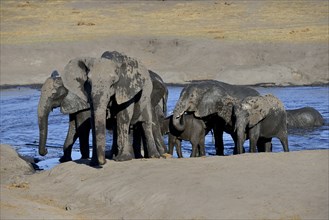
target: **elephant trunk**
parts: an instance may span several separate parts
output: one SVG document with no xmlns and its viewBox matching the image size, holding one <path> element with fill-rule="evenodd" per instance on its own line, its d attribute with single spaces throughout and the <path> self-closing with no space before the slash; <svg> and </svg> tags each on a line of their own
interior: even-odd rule
<svg viewBox="0 0 329 220">
<path fill-rule="evenodd" d="M 176 102 L 178 103 L 175 107 L 173 114 L 173 116 L 172 121 L 175 128 L 179 131 L 183 131 L 185 128 L 184 122 L 183 120 L 183 116 L 187 109 L 188 109 L 188 105 L 187 107 L 186 102 L 183 97 L 179 97 L 181 98 Z"/>
<path fill-rule="evenodd" d="M 39 134 L 39 153 L 41 156 L 45 156 L 47 153 L 46 144 L 48 129 L 48 117 L 51 109 L 42 98 L 41 98 L 39 102 L 38 109 L 38 116 Z"/>
<path fill-rule="evenodd" d="M 184 114 L 180 115 L 176 114 L 176 116 L 174 112 L 174 114 L 172 120 L 174 127 L 179 131 L 183 131 L 185 129 L 185 125 L 183 115 Z"/>
<path fill-rule="evenodd" d="M 244 120 L 240 120 L 242 119 L 238 117 L 236 121 L 235 128 L 235 130 L 237 134 L 237 154 L 242 154 L 243 152 L 243 146 L 244 142 L 246 139 L 246 121 Z"/>
</svg>

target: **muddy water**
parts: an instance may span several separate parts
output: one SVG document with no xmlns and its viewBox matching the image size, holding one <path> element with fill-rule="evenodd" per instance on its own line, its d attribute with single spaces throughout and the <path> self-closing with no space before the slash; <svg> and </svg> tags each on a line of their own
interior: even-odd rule
<svg viewBox="0 0 329 220">
<path fill-rule="evenodd" d="M 1 90 L 0 114 L 1 114 L 0 142 L 3 144 L 11 144 L 20 154 L 34 157 L 40 159 L 39 165 L 43 168 L 47 169 L 58 163 L 58 159 L 62 154 L 62 148 L 68 127 L 68 115 L 64 115 L 60 113 L 59 109 L 55 109 L 49 116 L 49 124 L 47 144 L 48 148 L 48 155 L 44 157 L 38 156 L 38 137 L 37 107 L 40 94 L 40 90 L 27 88 L 23 88 L 7 89 Z M 254 87 L 262 94 L 272 93 L 281 99 L 285 105 L 286 109 L 292 109 L 307 106 L 313 107 L 319 111 L 325 119 L 326 125 L 319 128 L 304 130 L 295 130 L 289 132 L 289 146 L 291 151 L 322 149 L 329 149 L 329 87 L 274 87 L 270 88 Z M 182 87 L 169 87 L 168 114 L 171 113 L 178 99 Z M 208 156 L 215 154 L 213 139 L 210 133 L 206 137 L 206 148 Z M 232 154 L 233 148 L 233 142 L 230 136 L 225 134 L 224 138 L 225 146 L 225 153 L 228 155 Z M 183 141 L 183 153 L 185 157 L 188 157 L 191 151 L 190 143 Z M 283 150 L 279 140 L 273 139 L 273 152 L 279 152 Z M 79 159 L 78 140 L 74 150 L 73 159 Z M 111 138 L 109 134 L 107 141 L 107 146 L 111 146 Z M 245 148 L 249 144 L 245 142 Z"/>
</svg>

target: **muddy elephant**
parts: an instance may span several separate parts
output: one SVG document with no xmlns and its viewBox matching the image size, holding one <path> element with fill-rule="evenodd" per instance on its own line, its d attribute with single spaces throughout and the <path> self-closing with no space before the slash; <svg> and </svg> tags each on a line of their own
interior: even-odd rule
<svg viewBox="0 0 329 220">
<path fill-rule="evenodd" d="M 90 117 L 89 104 L 83 95 L 86 95 L 86 91 L 81 90 L 80 97 L 76 95 L 79 91 L 75 94 L 70 91 L 72 82 L 68 81 L 68 90 L 64 84 L 62 78 L 58 77 L 50 77 L 46 82 L 43 87 L 49 90 L 48 95 L 41 95 L 39 106 L 40 106 L 39 115 L 40 140 L 39 151 L 41 155 L 45 155 L 47 153 L 45 145 L 47 134 L 47 127 L 49 111 L 55 107 L 61 107 L 61 111 L 64 113 L 69 113 L 74 120 L 70 120 L 70 126 L 67 138 L 64 145 L 64 156 L 60 159 L 64 161 L 70 160 L 72 145 L 77 137 L 84 138 L 80 143 L 81 151 L 86 153 L 83 153 L 83 157 L 87 157 L 89 154 L 89 128 L 91 124 L 85 123 Z M 146 73 L 152 81 L 152 93 L 155 93 L 152 97 L 152 108 L 156 107 L 153 105 L 159 105 L 165 112 L 168 92 L 160 76 L 150 70 Z M 67 65 L 65 74 L 71 74 L 72 78 L 76 73 L 78 81 L 79 79 L 82 84 L 81 77 L 85 80 L 87 79 L 86 75 L 90 71 L 87 66 L 93 66 L 96 59 L 94 58 L 81 58 L 81 63 L 73 61 L 74 65 L 78 65 L 77 74 L 75 71 L 77 67 L 72 66 L 72 63 Z M 106 108 L 107 120 L 122 115 L 118 120 L 123 120 L 124 115 L 118 112 L 125 111 L 125 105 L 135 105 L 132 103 L 125 103 L 121 105 L 117 104 L 115 95 L 111 96 L 108 104 L 111 108 Z M 165 152 L 166 150 L 162 137 L 158 134 L 155 139 L 157 144 L 160 148 L 159 152 Z M 139 120 L 143 122 L 146 118 L 140 117 L 135 121 Z M 152 125 L 159 124 L 157 121 L 153 121 Z M 80 121 L 83 120 L 83 126 L 80 126 Z M 134 115 L 138 114 L 138 108 L 134 113 Z M 157 131 L 154 125 L 151 129 Z M 76 128 L 79 128 L 79 132 L 76 134 Z M 152 115 L 154 115 L 156 111 L 152 111 Z M 77 86 L 77 83 L 73 84 L 73 86 Z M 48 113 L 46 113 L 45 109 L 48 109 Z M 58 85 L 54 88 L 51 88 L 55 85 Z M 111 123 L 115 126 L 116 126 L 116 123 Z M 88 154 L 87 151 L 82 149 L 88 149 Z M 80 89 L 84 88 L 84 84 Z M 161 93 L 163 97 L 159 97 Z M 56 99 L 52 98 L 56 95 Z M 119 66 L 123 65 L 121 62 Z M 141 106 L 138 103 L 137 106 Z"/>
<path fill-rule="evenodd" d="M 55 108 L 60 107 L 62 113 L 66 114 L 68 109 L 77 104 L 74 99 L 68 96 L 69 91 L 64 86 L 63 81 L 58 72 L 54 71 L 49 78 L 47 78 L 41 89 L 41 93 L 38 105 L 38 114 L 39 136 L 39 155 L 46 155 L 47 153 L 46 145 L 48 129 L 48 121 L 49 113 Z M 73 112 L 69 114 L 69 126 L 66 138 L 63 147 L 63 155 L 60 159 L 60 162 L 66 162 L 72 160 L 71 154 L 73 145 L 79 137 L 81 158 L 85 159 L 89 158 L 89 136 L 91 128 L 90 117 L 91 119 L 91 113 L 87 103 L 85 103 L 85 109 L 79 111 Z M 115 131 L 114 127 L 115 123 L 114 119 L 108 118 L 106 121 L 107 129 Z M 115 145 L 115 133 L 114 138 L 113 145 Z"/>
<path fill-rule="evenodd" d="M 148 70 L 139 62 L 127 56 L 123 56 L 121 61 L 119 61 L 103 58 L 79 57 L 72 60 L 65 66 L 62 76 L 64 85 L 73 96 L 83 104 L 89 102 L 91 111 L 91 120 L 93 139 L 93 154 L 90 165 L 94 166 L 106 164 L 105 155 L 105 134 L 106 118 L 114 116 L 107 109 L 113 110 L 114 107 L 118 110 L 115 116 L 116 120 L 118 153 L 115 159 L 119 161 L 129 160 L 133 158 L 133 153 L 132 148 L 129 142 L 129 127 L 141 121 L 145 135 L 147 144 L 148 156 L 152 158 L 159 158 L 164 152 L 163 148 L 156 149 L 152 127 L 152 113 L 151 94 L 153 85 Z M 82 110 L 78 108 L 71 108 L 75 112 Z M 112 104 L 109 102 L 113 96 Z"/>
<path fill-rule="evenodd" d="M 287 123 L 288 129 L 291 128 L 306 128 L 319 127 L 323 125 L 324 125 L 324 119 L 320 113 L 315 109 L 311 107 L 305 107 L 297 109 L 287 110 L 286 109 L 287 115 Z"/>
<path fill-rule="evenodd" d="M 234 107 L 233 113 L 236 119 L 235 124 L 235 128 L 237 132 L 237 149 L 238 153 L 243 153 L 243 144 L 247 137 L 249 137 L 250 152 L 256 152 L 257 143 L 264 147 L 266 152 L 270 152 L 272 147 L 271 142 L 272 138 L 275 137 L 279 139 L 285 152 L 289 151 L 288 145 L 287 122 L 287 115 L 283 103 L 276 97 L 270 94 L 263 96 L 258 96 L 248 97 L 244 99 L 236 105 Z"/>
<path fill-rule="evenodd" d="M 163 119 L 167 113 L 167 108 L 168 90 L 166 85 L 162 78 L 158 74 L 151 70 L 147 70 L 152 83 L 151 100 L 152 126 L 152 132 L 154 139 L 155 145 L 160 154 L 164 154 L 167 150 L 161 132 L 161 123 Z M 140 149 L 141 149 L 142 145 L 145 149 L 146 157 L 149 157 L 148 146 L 147 136 L 143 128 L 143 124 L 145 119 L 141 116 L 137 123 L 132 124 L 133 126 L 133 150 L 135 158 L 139 158 L 142 157 Z M 111 60 L 117 63 L 122 64 L 129 58 L 125 55 L 116 51 L 105 51 L 101 57 Z M 117 152 L 113 155 L 116 157 Z"/>
<path fill-rule="evenodd" d="M 192 114 L 184 114 L 180 119 L 180 128 L 176 129 L 173 124 L 173 115 L 167 117 L 163 120 L 162 125 L 162 132 L 168 135 L 168 153 L 173 155 L 174 146 L 176 146 L 176 150 L 178 158 L 183 158 L 181 147 L 181 141 L 183 140 L 190 141 L 192 147 L 192 151 L 190 157 L 205 156 L 205 136 L 209 131 L 206 126 L 203 120 L 199 118 L 197 118 Z"/>
<path fill-rule="evenodd" d="M 215 141 L 216 155 L 224 155 L 223 131 L 224 131 L 230 134 L 236 143 L 236 136 L 234 130 L 234 121 L 232 115 L 233 106 L 237 100 L 241 100 L 249 96 L 256 96 L 260 94 L 257 91 L 251 88 L 244 86 L 231 85 L 226 83 L 213 80 L 206 80 L 204 81 L 195 82 L 186 86 L 182 91 L 173 112 L 173 124 L 177 130 L 180 128 L 180 118 L 185 113 L 193 113 L 195 117 L 200 118 L 207 124 L 207 127 L 213 129 Z"/>
</svg>

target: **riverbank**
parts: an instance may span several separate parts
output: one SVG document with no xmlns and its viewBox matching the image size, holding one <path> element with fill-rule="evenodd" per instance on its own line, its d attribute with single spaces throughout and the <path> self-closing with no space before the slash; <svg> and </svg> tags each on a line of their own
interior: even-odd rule
<svg viewBox="0 0 329 220">
<path fill-rule="evenodd" d="M 61 164 L 50 170 L 32 174 L 32 168 L 17 156 L 16 152 L 8 146 L 1 144 L 1 219 L 156 219 L 328 219 L 328 168 L 329 150 L 304 151 L 285 153 L 264 153 L 222 157 L 193 158 L 179 159 L 158 159 L 134 160 L 121 163 L 110 161 L 101 169 L 92 168 L 86 165 L 89 161 L 81 160 Z"/>
<path fill-rule="evenodd" d="M 42 84 L 53 70 L 63 71 L 64 66 L 72 59 L 79 56 L 100 57 L 105 50 L 117 50 L 140 60 L 150 69 L 158 73 L 166 83 L 185 84 L 193 80 L 214 79 L 234 84 L 255 85 L 274 85 L 278 86 L 297 85 L 320 85 L 329 83 L 328 56 L 328 1 L 302 1 L 291 4 L 287 1 L 276 2 L 260 1 L 121 1 L 111 1 L 106 3 L 102 1 L 65 1 L 49 2 L 35 0 L 25 2 L 5 1 L 1 3 L 1 87 L 8 85 L 19 85 Z"/>
</svg>

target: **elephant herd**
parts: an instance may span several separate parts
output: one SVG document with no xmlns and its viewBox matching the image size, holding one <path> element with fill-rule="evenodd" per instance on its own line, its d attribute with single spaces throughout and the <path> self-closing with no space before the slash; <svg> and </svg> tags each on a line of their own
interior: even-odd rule
<svg viewBox="0 0 329 220">
<path fill-rule="evenodd" d="M 206 135 L 210 130 L 214 134 L 216 155 L 224 155 L 223 132 L 230 134 L 235 144 L 234 153 L 239 154 L 244 152 L 243 142 L 249 138 L 250 152 L 268 152 L 272 150 L 271 140 L 274 136 L 280 140 L 285 152 L 289 151 L 287 127 L 301 128 L 313 126 L 321 126 L 324 121 L 320 113 L 310 107 L 294 110 L 285 110 L 283 103 L 277 98 L 271 94 L 262 96 L 255 90 L 249 87 L 233 85 L 213 80 L 198 81 L 187 85 L 182 91 L 172 114 L 167 117 L 167 106 L 168 90 L 165 83 L 158 74 L 146 68 L 141 62 L 116 51 L 105 51 L 100 58 L 86 57 L 80 57 L 73 59 L 66 65 L 61 75 L 55 70 L 42 86 L 38 109 L 39 139 L 39 154 L 43 156 L 47 154 L 46 144 L 48 129 L 48 117 L 51 110 L 59 107 L 62 113 L 69 115 L 68 133 L 63 146 L 64 155 L 60 158 L 61 162 L 71 161 L 72 145 L 79 137 L 81 158 L 89 158 L 89 135 L 92 131 L 92 157 L 90 161 L 90 166 L 100 166 L 106 164 L 105 153 L 106 130 L 112 130 L 113 140 L 110 157 L 117 161 L 124 161 L 142 157 L 151 158 L 159 158 L 168 154 L 173 154 L 173 148 L 176 147 L 178 157 L 182 157 L 181 146 L 181 140 L 189 140 L 192 145 L 191 157 L 202 156 L 206 155 L 204 144 Z M 168 151 L 163 139 L 164 134 L 168 134 Z"/>
</svg>

